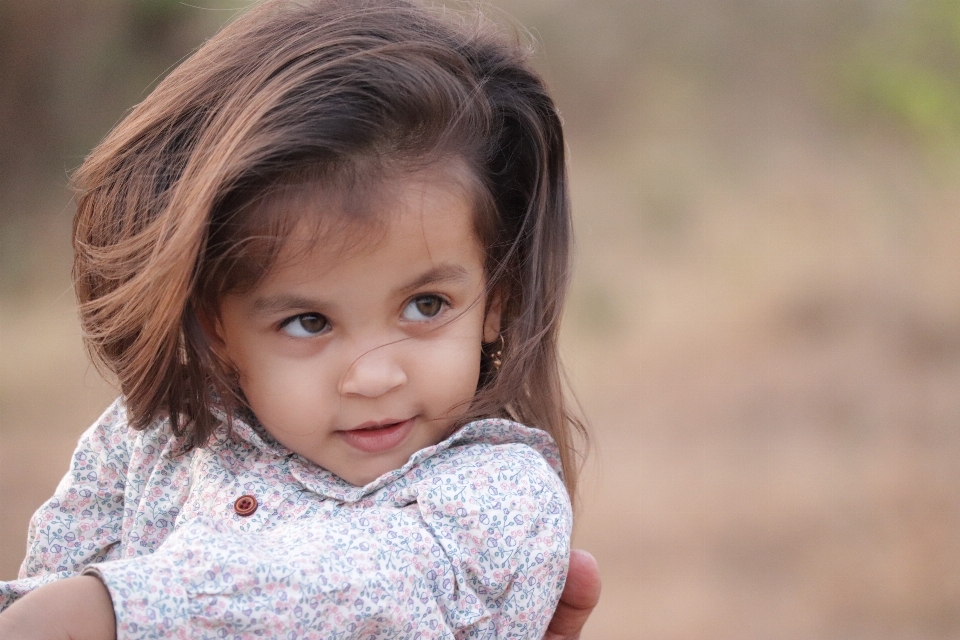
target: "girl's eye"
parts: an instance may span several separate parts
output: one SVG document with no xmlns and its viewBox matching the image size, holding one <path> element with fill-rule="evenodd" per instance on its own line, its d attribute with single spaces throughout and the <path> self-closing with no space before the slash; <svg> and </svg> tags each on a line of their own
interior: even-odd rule
<svg viewBox="0 0 960 640">
<path fill-rule="evenodd" d="M 403 311 L 402 316 L 405 320 L 418 321 L 423 321 L 431 319 L 438 315 L 447 303 L 439 296 L 430 294 L 416 297 L 407 304 Z"/>
<path fill-rule="evenodd" d="M 311 337 L 322 333 L 328 330 L 330 323 L 324 315 L 312 313 L 295 316 L 284 322 L 282 329 L 285 333 L 293 337 Z"/>
</svg>

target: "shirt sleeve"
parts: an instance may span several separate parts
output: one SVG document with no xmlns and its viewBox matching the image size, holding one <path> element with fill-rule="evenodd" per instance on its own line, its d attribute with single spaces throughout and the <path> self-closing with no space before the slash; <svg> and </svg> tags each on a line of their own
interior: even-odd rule
<svg viewBox="0 0 960 640">
<path fill-rule="evenodd" d="M 123 514 L 125 479 L 129 459 L 127 422 L 121 401 L 117 400 L 81 437 L 72 458 L 70 468 L 51 497 L 35 512 L 29 524 L 26 556 L 21 566 L 17 580 L 0 583 L 0 609 L 5 608 L 30 591 L 44 584 L 80 573 L 88 563 L 103 561 L 113 557 L 112 551 L 120 538 Z"/>
<path fill-rule="evenodd" d="M 201 516 L 181 525 L 154 554 L 98 564 L 86 570 L 104 581 L 114 602 L 118 639 L 164 636 L 190 638 L 320 637 L 325 638 L 541 638 L 559 598 L 566 574 L 572 521 L 570 507 L 563 485 L 540 455 L 527 447 L 510 445 L 440 461 L 420 483 L 417 497 L 406 505 L 339 505 L 326 517 L 309 517 L 259 532 L 239 532 L 226 521 Z"/>
<path fill-rule="evenodd" d="M 451 626 L 461 631 L 457 637 L 474 638 L 541 638 L 556 607 L 565 581 L 572 528 L 572 511 L 565 487 L 543 457 L 527 446 L 512 444 L 472 449 L 469 455 L 455 457 L 444 472 L 434 476 L 420 492 L 418 502 L 424 522 L 448 559 L 455 585 L 441 593 L 440 604 Z"/>
</svg>

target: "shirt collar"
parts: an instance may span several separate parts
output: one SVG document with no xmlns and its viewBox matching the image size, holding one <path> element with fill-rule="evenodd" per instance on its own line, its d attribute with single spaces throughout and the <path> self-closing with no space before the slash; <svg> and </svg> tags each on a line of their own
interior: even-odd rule
<svg viewBox="0 0 960 640">
<path fill-rule="evenodd" d="M 262 452 L 290 460 L 290 472 L 308 489 L 339 502 L 349 503 L 356 502 L 398 481 L 426 460 L 446 450 L 466 445 L 482 445 L 523 444 L 531 447 L 543 456 L 558 475 L 563 477 L 559 451 L 552 437 L 545 431 L 520 424 L 506 419 L 496 418 L 477 420 L 464 425 L 440 443 L 415 452 L 401 468 L 388 472 L 364 486 L 358 486 L 351 484 L 320 466 L 292 452 L 273 438 L 252 416 L 234 415 L 229 432 L 233 439 L 243 441 L 255 447 Z M 225 423 L 227 415 L 219 408 L 213 408 L 212 413 Z"/>
</svg>

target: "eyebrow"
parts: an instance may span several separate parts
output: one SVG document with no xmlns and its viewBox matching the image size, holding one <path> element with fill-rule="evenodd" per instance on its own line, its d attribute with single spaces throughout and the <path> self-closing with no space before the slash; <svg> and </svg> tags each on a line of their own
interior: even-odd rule
<svg viewBox="0 0 960 640">
<path fill-rule="evenodd" d="M 309 309 L 323 312 L 328 305 L 314 299 L 296 295 L 282 294 L 257 298 L 253 303 L 253 312 L 265 315 L 299 309 Z M 429 285 L 448 282 L 459 284 L 469 282 L 469 274 L 466 268 L 460 265 L 444 264 L 430 269 L 409 283 L 399 288 L 399 293 L 406 293 Z"/>
<path fill-rule="evenodd" d="M 269 314 L 288 311 L 294 309 L 315 309 L 324 306 L 316 300 L 300 296 L 280 294 L 282 295 L 269 296 L 256 299 L 253 304 L 253 311 L 258 314 Z"/>
<path fill-rule="evenodd" d="M 410 283 L 400 288 L 400 292 L 408 292 L 428 285 L 446 282 L 465 283 L 469 280 L 469 274 L 465 267 L 460 265 L 442 264 L 431 269 L 418 277 Z"/>
</svg>

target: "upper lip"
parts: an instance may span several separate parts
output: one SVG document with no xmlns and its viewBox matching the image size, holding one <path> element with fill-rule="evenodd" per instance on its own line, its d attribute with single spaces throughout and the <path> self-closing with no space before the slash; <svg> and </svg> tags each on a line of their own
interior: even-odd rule
<svg viewBox="0 0 960 640">
<path fill-rule="evenodd" d="M 404 422 L 411 418 L 401 419 L 395 419 L 391 418 L 387 419 L 374 421 L 369 421 L 348 429 L 344 429 L 344 431 L 349 431 L 383 427 L 390 426 Z"/>
</svg>

